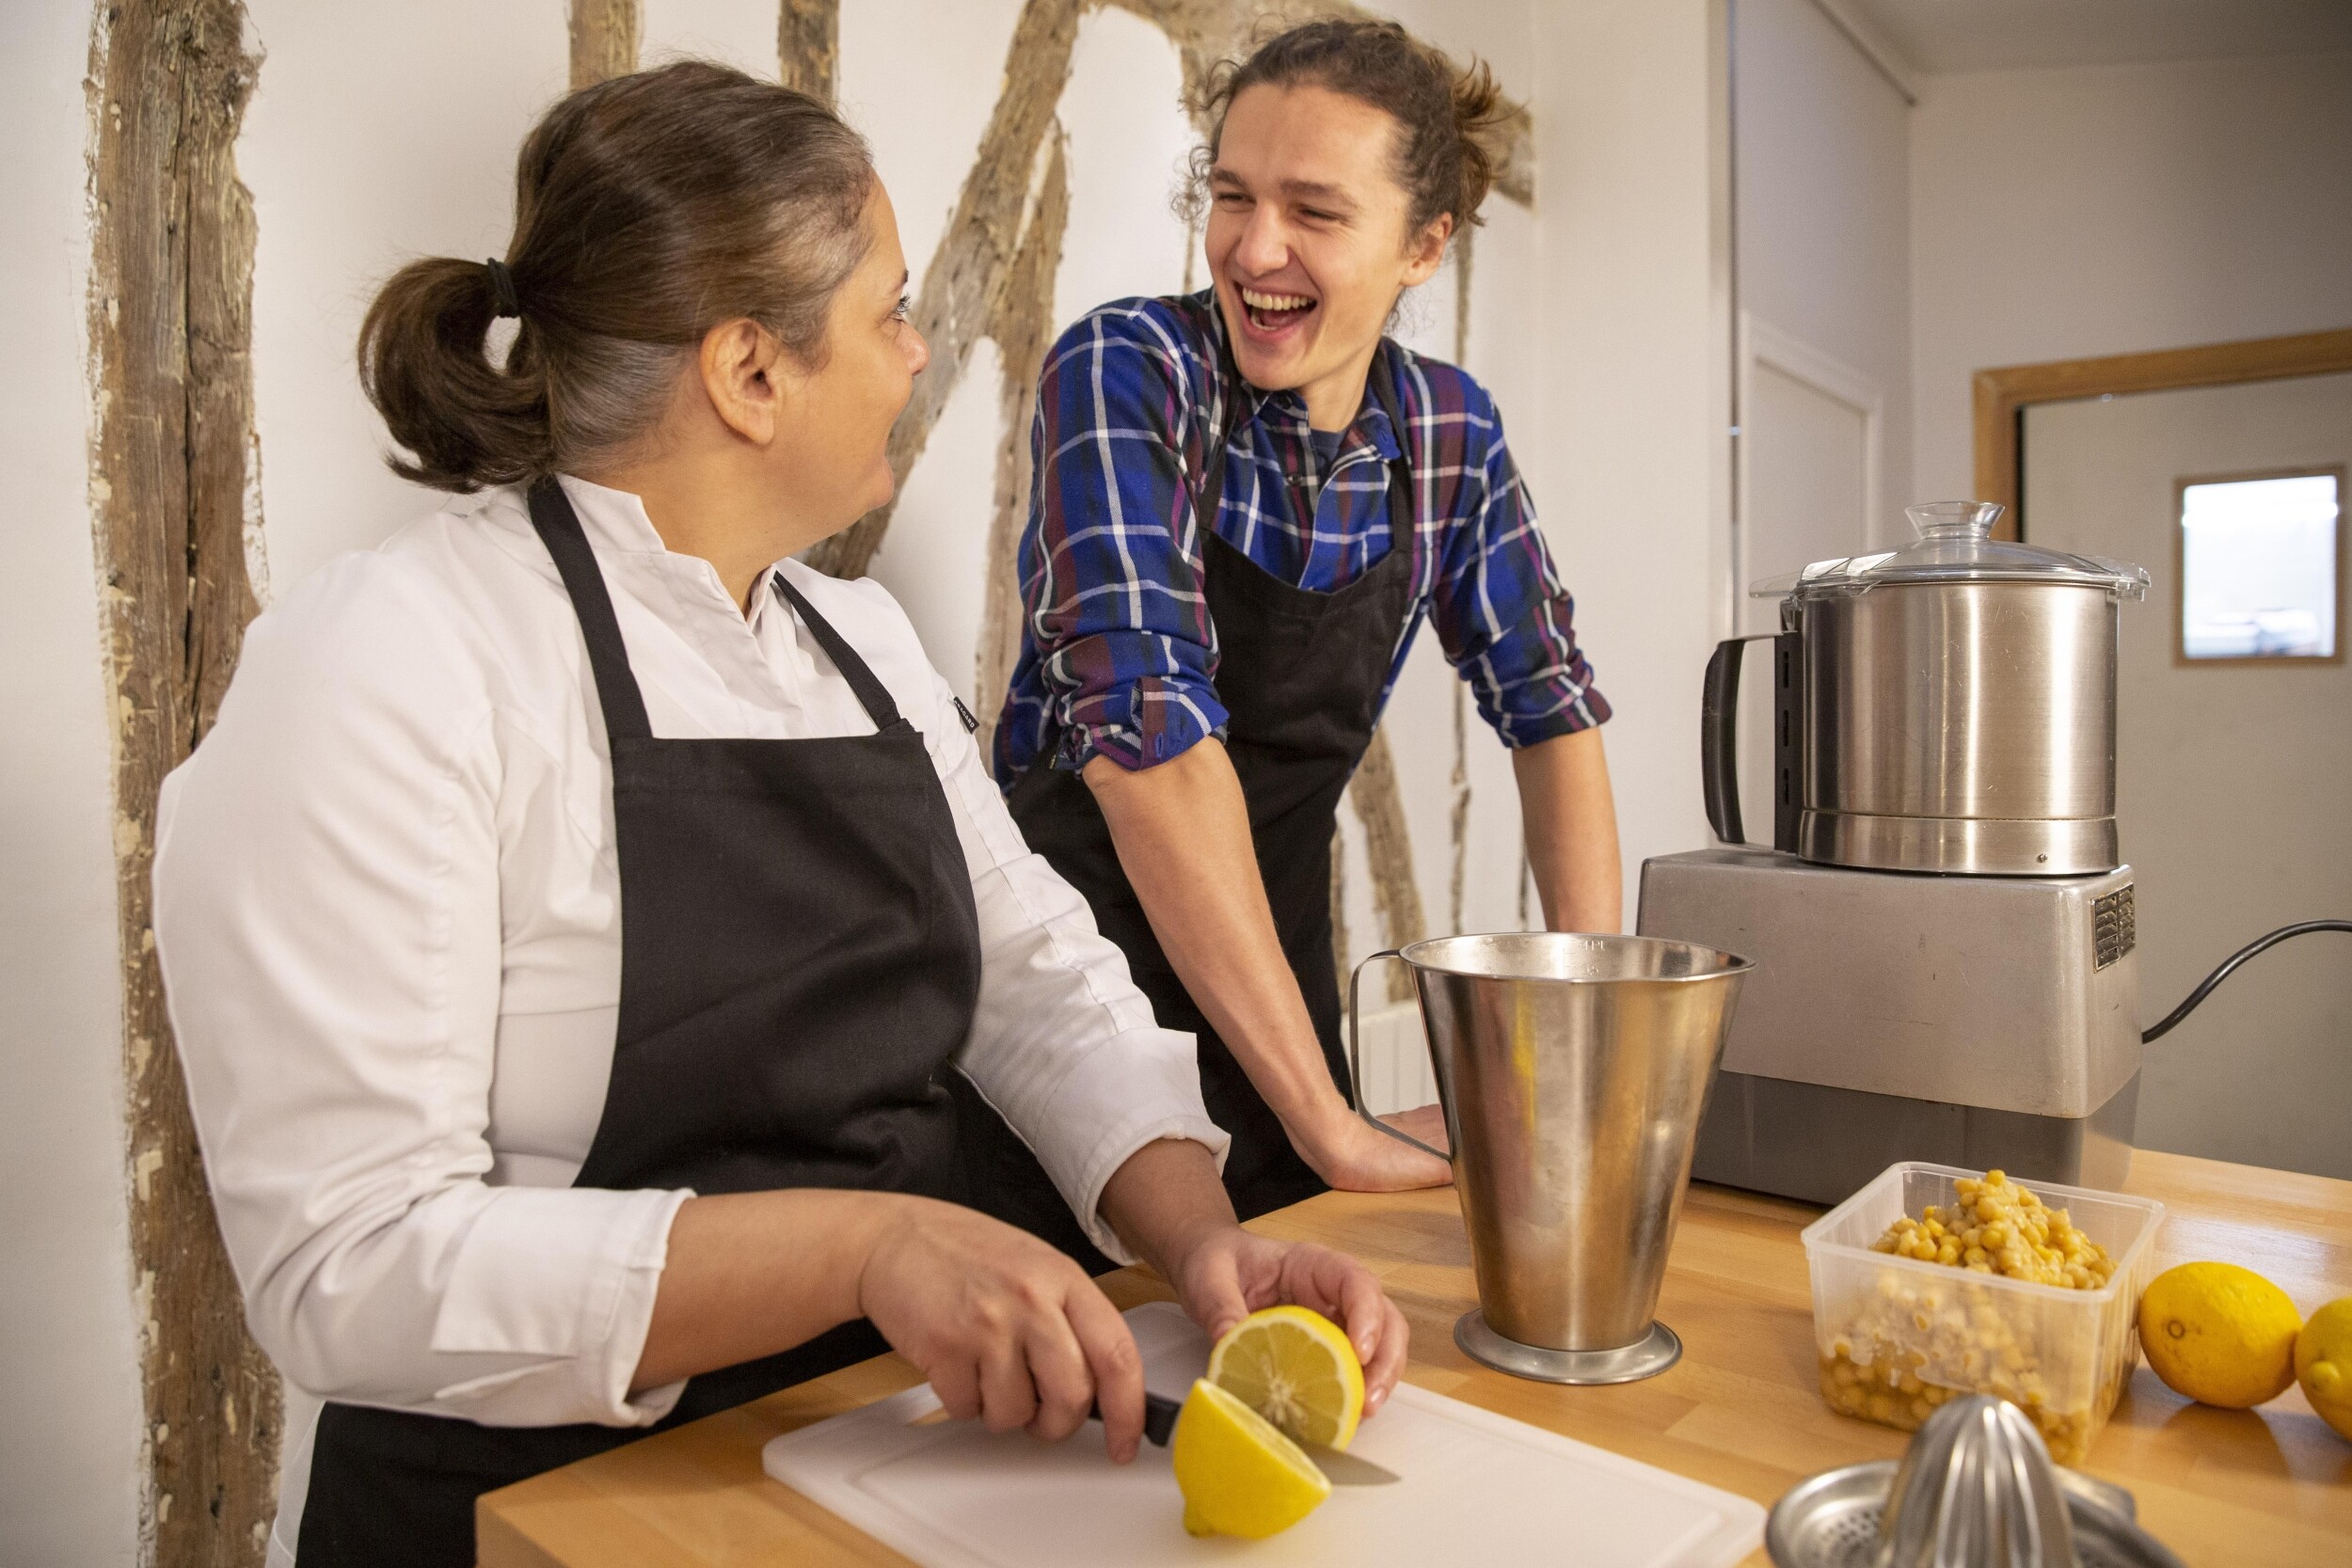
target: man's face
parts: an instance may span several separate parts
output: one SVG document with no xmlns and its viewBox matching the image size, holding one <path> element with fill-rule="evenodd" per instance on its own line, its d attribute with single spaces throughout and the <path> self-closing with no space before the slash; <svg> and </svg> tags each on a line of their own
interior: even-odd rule
<svg viewBox="0 0 2352 1568">
<path fill-rule="evenodd" d="M 1381 109 L 1320 87 L 1261 85 L 1245 89 L 1229 106 L 1210 180 L 1212 204 L 1205 235 L 1206 255 L 1239 368 L 1246 380 L 1263 390 L 1301 389 L 1318 428 L 1337 428 L 1352 416 L 1361 397 L 1362 377 L 1401 290 L 1425 280 L 1438 267 L 1452 220 L 1442 217 L 1418 237 L 1406 235 L 1410 197 L 1394 176 L 1396 119 Z M 1336 424 L 1317 404 L 1341 411 Z"/>
</svg>

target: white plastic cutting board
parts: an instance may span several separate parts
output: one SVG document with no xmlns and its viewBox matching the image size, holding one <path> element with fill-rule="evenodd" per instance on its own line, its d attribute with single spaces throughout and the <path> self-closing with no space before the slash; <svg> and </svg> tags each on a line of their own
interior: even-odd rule
<svg viewBox="0 0 2352 1568">
<path fill-rule="evenodd" d="M 1112 1465 L 1090 1426 L 1062 1444 L 1042 1444 L 1019 1432 L 993 1435 L 977 1422 L 923 1421 L 938 1404 L 927 1386 L 771 1440 L 762 1454 L 766 1471 L 927 1568 L 1154 1568 L 1246 1560 L 1271 1568 L 1324 1563 L 1357 1568 L 1430 1568 L 1463 1563 L 1575 1564 L 1577 1568 L 1730 1568 L 1759 1544 L 1766 1512 L 1756 1502 L 1405 1384 L 1350 1448 L 1405 1478 L 1387 1486 L 1335 1487 L 1330 1499 L 1300 1525 L 1263 1543 L 1187 1536 L 1167 1451 L 1147 1444 L 1131 1466 Z M 1126 1313 L 1145 1359 L 1147 1386 L 1179 1397 L 1206 1368 L 1207 1340 L 1172 1304 L 1153 1303 Z"/>
</svg>

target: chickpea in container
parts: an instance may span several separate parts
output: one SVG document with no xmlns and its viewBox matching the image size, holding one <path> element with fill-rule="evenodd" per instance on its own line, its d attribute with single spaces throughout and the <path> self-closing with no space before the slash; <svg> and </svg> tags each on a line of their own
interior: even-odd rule
<svg viewBox="0 0 2352 1568">
<path fill-rule="evenodd" d="M 1944 1402 L 1978 1391 L 2010 1400 L 2034 1419 L 2059 1463 L 2079 1464 L 2120 1396 L 2137 1357 L 2131 1315 L 2161 1207 L 2123 1196 L 2067 1191 L 2063 1207 L 1994 1170 L 1980 1174 L 1908 1164 L 1895 1166 L 1809 1230 L 1822 1394 L 1833 1410 L 1914 1431 Z M 1890 1267 L 1872 1257 L 1933 1267 Z"/>
</svg>

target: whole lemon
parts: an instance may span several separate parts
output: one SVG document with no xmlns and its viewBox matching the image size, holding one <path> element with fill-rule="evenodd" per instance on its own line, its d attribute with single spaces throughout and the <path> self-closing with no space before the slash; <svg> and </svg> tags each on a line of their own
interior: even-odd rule
<svg viewBox="0 0 2352 1568">
<path fill-rule="evenodd" d="M 2295 1372 L 2314 1411 L 2340 1435 L 2352 1442 L 2352 1297 L 2344 1297 L 2316 1310 L 2297 1337 L 2294 1355 Z"/>
<path fill-rule="evenodd" d="M 2254 1272 L 2233 1264 L 2209 1261 L 2179 1265 L 2155 1277 L 2141 1297 L 2137 1317 L 2140 1341 L 2150 1365 L 2166 1386 L 2198 1402 L 2226 1408 L 2248 1408 L 2278 1396 L 2295 1380 L 2295 1348 L 2302 1322 L 2291 1299 L 2274 1284 Z"/>
</svg>

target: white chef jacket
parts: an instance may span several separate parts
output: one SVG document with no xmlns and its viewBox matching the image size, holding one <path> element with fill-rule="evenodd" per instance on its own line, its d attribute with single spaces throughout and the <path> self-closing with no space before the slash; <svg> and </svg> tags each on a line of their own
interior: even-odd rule
<svg viewBox="0 0 2352 1568">
<path fill-rule="evenodd" d="M 623 952 L 609 752 L 579 621 L 517 490 L 454 499 L 371 552 L 336 559 L 254 622 L 215 728 L 162 788 L 154 874 L 154 932 L 215 1207 L 256 1339 L 305 1398 L 289 1432 L 289 1515 L 308 1484 L 308 1419 L 321 1398 L 511 1424 L 652 1424 L 673 1407 L 682 1383 L 629 1395 L 681 1191 L 571 1189 L 602 1113 L 616 1030 Z M 1226 1147 L 1203 1108 L 1191 1036 L 1161 1029 L 1081 897 L 1025 845 L 912 624 L 877 582 L 841 583 L 789 561 L 777 567 L 862 655 L 926 740 L 970 868 L 984 961 L 963 1069 L 1029 1145 L 1098 1247 L 1127 1258 L 1096 1209 L 1107 1178 L 1135 1150 L 1164 1136 Z M 850 685 L 761 577 L 745 616 L 707 561 L 666 551 L 636 496 L 563 479 L 597 560 L 657 736 L 803 738 L 874 733 Z"/>
</svg>

